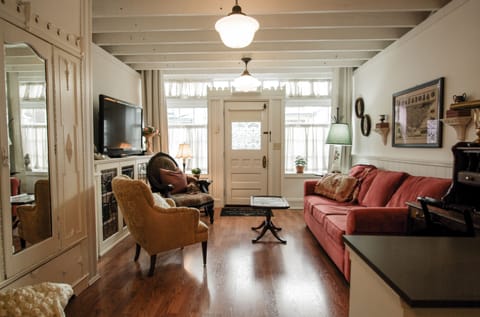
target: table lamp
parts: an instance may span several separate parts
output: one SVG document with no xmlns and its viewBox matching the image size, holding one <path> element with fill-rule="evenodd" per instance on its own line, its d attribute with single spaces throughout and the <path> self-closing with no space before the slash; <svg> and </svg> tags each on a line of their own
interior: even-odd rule
<svg viewBox="0 0 480 317">
<path fill-rule="evenodd" d="M 183 162 L 183 172 L 185 173 L 186 160 L 189 158 L 192 158 L 192 154 L 191 149 L 189 144 L 183 143 L 184 144 L 179 144 L 178 153 L 177 151 L 176 158 L 181 158 Z"/>
<path fill-rule="evenodd" d="M 340 123 L 338 117 L 338 107 L 337 110 L 337 116 L 334 121 L 331 125 L 327 136 L 326 143 L 337 146 L 351 146 L 352 144 L 350 130 L 348 124 L 344 123 Z M 332 167 L 332 172 L 340 172 L 340 168 L 342 159 L 341 149 L 339 152 L 338 148 L 334 148 L 334 151 Z"/>
</svg>

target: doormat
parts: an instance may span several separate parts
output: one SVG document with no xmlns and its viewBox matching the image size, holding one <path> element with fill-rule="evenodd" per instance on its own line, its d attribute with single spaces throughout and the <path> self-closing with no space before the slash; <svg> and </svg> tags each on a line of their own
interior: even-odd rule
<svg viewBox="0 0 480 317">
<path fill-rule="evenodd" d="M 221 216 L 265 216 L 267 211 L 267 209 L 259 208 L 254 208 L 250 206 L 246 205 L 227 205 L 221 209 Z"/>
</svg>

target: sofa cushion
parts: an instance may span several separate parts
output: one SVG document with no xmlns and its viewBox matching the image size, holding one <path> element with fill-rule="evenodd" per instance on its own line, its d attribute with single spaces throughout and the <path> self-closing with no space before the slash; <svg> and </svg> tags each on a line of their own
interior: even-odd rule
<svg viewBox="0 0 480 317">
<path fill-rule="evenodd" d="M 385 206 L 401 183 L 408 175 L 407 173 L 403 172 L 392 171 L 382 170 L 378 170 L 375 177 L 372 182 L 363 200 L 362 201 L 362 205 L 369 207 L 376 207 Z"/>
<path fill-rule="evenodd" d="M 340 174 L 333 173 L 323 176 L 317 183 L 314 192 L 317 194 L 333 199 L 339 202 L 344 202 L 352 200 L 353 194 L 358 182 L 357 178 L 351 176 Z"/>
<path fill-rule="evenodd" d="M 324 221 L 324 227 L 326 232 L 337 244 L 342 245 L 343 245 L 343 235 L 345 234 L 347 218 L 345 215 L 327 215 Z"/>
<path fill-rule="evenodd" d="M 369 188 L 377 173 L 377 168 L 372 165 L 360 164 L 352 167 L 349 173 L 349 175 L 354 177 L 358 179 L 358 186 L 356 190 L 357 191 L 354 195 L 358 204 L 363 205 L 363 201 L 366 194 Z"/>
<path fill-rule="evenodd" d="M 416 201 L 418 196 L 428 196 L 437 199 L 441 199 L 445 194 L 450 186 L 451 182 L 451 179 L 439 178 L 433 177 L 413 176 L 409 175 L 402 183 L 393 195 L 387 204 L 387 207 L 406 207 L 405 203 L 409 201 Z"/>
<path fill-rule="evenodd" d="M 357 206 L 345 206 L 325 205 L 317 205 L 312 207 L 312 216 L 316 219 L 318 223 L 323 224 L 324 224 L 325 217 L 331 215 L 342 215 L 346 216 L 350 208 L 354 208 Z"/>
<path fill-rule="evenodd" d="M 167 184 L 171 184 L 173 187 L 173 191 L 172 189 L 171 194 L 182 193 L 180 192 L 185 192 L 185 191 L 187 187 L 187 180 L 185 175 L 182 171 L 178 169 L 174 171 L 173 171 L 166 169 L 160 168 L 160 175 L 162 182 L 163 183 Z"/>
<path fill-rule="evenodd" d="M 324 206 L 325 205 L 330 206 L 328 205 L 339 206 L 350 206 L 353 204 L 350 202 L 338 202 L 329 198 L 318 195 L 314 194 L 316 195 L 310 195 L 304 196 L 304 212 L 308 212 L 311 213 L 313 208 L 314 207 L 318 205 Z"/>
</svg>

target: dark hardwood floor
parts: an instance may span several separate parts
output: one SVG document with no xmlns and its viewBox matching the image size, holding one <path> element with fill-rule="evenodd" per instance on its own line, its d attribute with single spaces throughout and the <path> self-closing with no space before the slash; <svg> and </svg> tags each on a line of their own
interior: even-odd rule
<svg viewBox="0 0 480 317">
<path fill-rule="evenodd" d="M 348 315 L 348 285 L 305 226 L 302 211 L 288 210 L 274 210 L 274 223 L 284 229 L 278 233 L 287 241 L 286 246 L 278 242 L 268 231 L 259 244 L 252 244 L 251 240 L 258 234 L 249 228 L 258 225 L 263 217 L 220 217 L 219 210 L 215 210 L 215 223 L 210 225 L 207 266 L 202 267 L 201 244 L 193 245 L 163 253 L 158 256 L 154 277 L 148 277 L 149 257 L 143 250 L 137 263 L 133 262 L 134 250 L 134 241 L 129 237 L 100 259 L 99 265 L 100 279 L 86 290 L 72 299 L 66 308 L 67 316 L 243 316 L 309 316 L 342 317 Z M 207 217 L 201 217 L 207 224 Z"/>
</svg>

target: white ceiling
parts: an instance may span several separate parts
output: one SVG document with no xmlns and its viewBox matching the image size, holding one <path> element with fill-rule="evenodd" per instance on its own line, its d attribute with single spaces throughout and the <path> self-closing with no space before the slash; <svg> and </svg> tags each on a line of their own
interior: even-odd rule
<svg viewBox="0 0 480 317">
<path fill-rule="evenodd" d="M 243 12 L 259 20 L 260 26 L 251 45 L 242 49 L 231 49 L 224 46 L 214 28 L 215 21 L 229 13 L 236 3 L 232 0 L 93 0 L 93 42 L 136 70 L 159 69 L 172 78 L 204 76 L 222 78 L 240 75 L 244 68 L 241 57 L 252 57 L 248 67 L 251 74 L 260 78 L 288 77 L 293 78 L 314 78 L 335 67 L 358 67 L 413 28 L 451 0 L 238 0 Z"/>
</svg>

